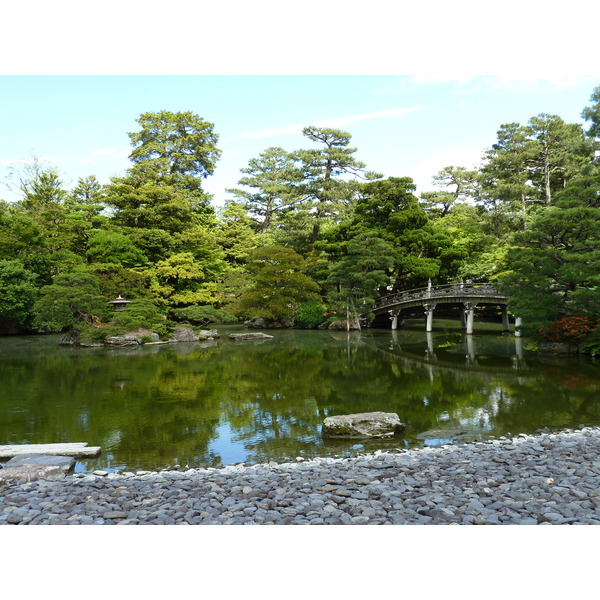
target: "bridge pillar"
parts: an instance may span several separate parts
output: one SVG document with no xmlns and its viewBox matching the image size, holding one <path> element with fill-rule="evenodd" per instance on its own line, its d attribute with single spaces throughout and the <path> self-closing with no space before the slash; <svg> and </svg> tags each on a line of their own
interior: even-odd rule
<svg viewBox="0 0 600 600">
<path fill-rule="evenodd" d="M 502 306 L 502 317 L 503 331 L 507 333 L 510 329 L 509 322 L 508 309 L 506 305 Z"/>
<path fill-rule="evenodd" d="M 432 330 L 433 316 L 433 312 L 436 306 L 436 303 L 424 303 L 423 306 L 425 310 L 426 320 L 426 332 L 431 332 Z"/>
<path fill-rule="evenodd" d="M 474 316 L 474 311 L 477 305 L 476 303 L 470 302 L 465 302 L 464 305 L 466 312 L 466 334 L 469 335 L 473 334 Z"/>
<path fill-rule="evenodd" d="M 522 320 L 521 317 L 515 317 L 515 330 L 514 334 L 516 337 L 520 337 L 521 335 L 521 333 L 520 328 L 522 324 Z"/>
<path fill-rule="evenodd" d="M 400 313 L 400 309 L 395 311 L 391 310 L 389 311 L 391 323 L 391 329 L 395 331 L 398 327 L 398 317 Z"/>
</svg>

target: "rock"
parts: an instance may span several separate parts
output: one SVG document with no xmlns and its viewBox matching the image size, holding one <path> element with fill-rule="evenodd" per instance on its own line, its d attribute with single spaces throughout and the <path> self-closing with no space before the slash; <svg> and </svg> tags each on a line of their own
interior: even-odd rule
<svg viewBox="0 0 600 600">
<path fill-rule="evenodd" d="M 79 345 L 80 337 L 80 333 L 75 330 L 71 330 L 64 335 L 60 341 L 60 345 L 66 345 L 75 346 Z"/>
<path fill-rule="evenodd" d="M 348 330 L 348 325 L 346 320 L 334 320 L 329 325 L 328 329 L 333 330 Z M 359 328 L 358 324 L 355 319 L 351 319 L 349 327 L 350 330 L 358 330 Z"/>
<path fill-rule="evenodd" d="M 199 336 L 195 333 L 191 327 L 179 326 L 181 327 L 176 327 L 173 331 L 173 338 L 178 342 L 194 342 L 199 340 Z"/>
<path fill-rule="evenodd" d="M 282 319 L 279 321 L 268 321 L 262 318 L 256 318 L 244 322 L 244 326 L 248 328 L 252 328 L 256 329 L 267 328 L 274 329 L 289 328 L 293 327 L 293 319 Z"/>
<path fill-rule="evenodd" d="M 29 465 L 42 466 L 52 466 L 59 467 L 65 473 L 70 471 L 74 466 L 76 462 L 74 458 L 69 456 L 48 455 L 38 454 L 22 454 L 11 458 L 6 464 L 7 467 L 17 467 Z"/>
<path fill-rule="evenodd" d="M 0 474 L 0 485 L 7 484 L 12 481 L 24 481 L 29 482 L 41 479 L 55 479 L 64 477 L 64 472 L 60 467 L 48 465 L 43 465 L 30 464 L 18 466 L 8 467 L 3 468 Z"/>
<path fill-rule="evenodd" d="M 538 346 L 538 352 L 543 352 L 557 354 L 576 354 L 578 350 L 577 346 L 572 344 L 556 342 L 541 342 Z"/>
<path fill-rule="evenodd" d="M 147 340 L 149 339 L 152 342 L 156 342 L 160 340 L 160 336 L 149 329 L 144 327 L 141 327 L 128 331 L 124 334 L 127 336 L 134 336 L 140 345 L 144 339 Z"/>
<path fill-rule="evenodd" d="M 136 337 L 132 336 L 125 335 L 123 336 L 110 336 L 105 339 L 105 344 L 111 346 L 133 346 L 138 345 L 138 341 Z"/>
<path fill-rule="evenodd" d="M 400 421 L 399 416 L 395 413 L 372 412 L 328 417 L 323 421 L 322 432 L 323 437 L 348 438 L 378 438 L 391 437 L 395 434 L 404 431 L 405 427 Z"/>
<path fill-rule="evenodd" d="M 200 330 L 198 334 L 200 340 L 215 339 L 219 338 L 220 337 L 217 330 L 213 329 L 211 330 Z"/>
<path fill-rule="evenodd" d="M 273 336 L 268 335 L 261 332 L 257 332 L 255 333 L 233 333 L 229 335 L 229 339 L 236 341 L 247 341 L 262 340 L 273 339 Z"/>
</svg>

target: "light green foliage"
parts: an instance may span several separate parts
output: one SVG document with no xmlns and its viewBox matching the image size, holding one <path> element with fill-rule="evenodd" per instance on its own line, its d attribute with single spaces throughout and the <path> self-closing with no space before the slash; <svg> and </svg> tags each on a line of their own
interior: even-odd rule
<svg viewBox="0 0 600 600">
<path fill-rule="evenodd" d="M 206 280 L 206 273 L 202 264 L 195 259 L 192 253 L 186 252 L 175 254 L 157 263 L 148 271 L 150 278 L 149 290 L 152 297 L 158 305 L 183 306 L 194 304 L 208 304 L 215 303 L 216 284 Z"/>
<path fill-rule="evenodd" d="M 310 329 L 319 327 L 327 321 L 328 315 L 326 312 L 326 308 L 321 302 L 314 300 L 302 303 L 300 303 L 294 316 L 294 326 L 299 328 Z"/>
<path fill-rule="evenodd" d="M 237 202 L 227 201 L 220 214 L 220 220 L 218 226 L 214 229 L 215 238 L 219 246 L 223 249 L 225 260 L 230 264 L 236 266 L 242 265 L 246 263 L 249 252 L 257 246 L 258 242 L 257 236 L 253 230 L 252 225 L 252 220 L 247 215 L 246 210 L 243 205 Z"/>
<path fill-rule="evenodd" d="M 291 249 L 280 246 L 267 246 L 253 250 L 250 254 L 247 269 L 252 283 L 227 310 L 241 318 L 261 317 L 274 322 L 280 322 L 292 319 L 299 304 L 309 300 L 320 300 L 318 293 L 319 288 L 316 282 L 304 274 L 305 262 L 301 256 Z"/>
<path fill-rule="evenodd" d="M 37 277 L 18 260 L 0 260 L 0 319 L 14 320 L 20 326 L 26 325 L 31 315 L 33 305 L 38 295 Z"/>
<path fill-rule="evenodd" d="M 107 230 L 91 230 L 89 239 L 87 245 L 86 255 L 90 261 L 98 263 L 111 263 L 125 267 L 131 267 L 140 266 L 146 264 L 147 260 L 143 252 L 134 245 L 130 238 L 119 232 Z"/>
<path fill-rule="evenodd" d="M 106 300 L 100 295 L 98 279 L 93 275 L 83 270 L 59 274 L 55 277 L 52 284 L 45 286 L 41 289 L 40 296 L 35 304 L 33 325 L 36 330 L 43 331 L 60 332 L 80 322 L 91 322 L 93 316 L 101 316 L 107 312 Z"/>
</svg>

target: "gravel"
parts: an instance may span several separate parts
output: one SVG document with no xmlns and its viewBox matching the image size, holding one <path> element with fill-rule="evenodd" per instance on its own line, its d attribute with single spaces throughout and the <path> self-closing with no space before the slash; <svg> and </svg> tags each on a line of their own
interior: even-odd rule
<svg viewBox="0 0 600 600">
<path fill-rule="evenodd" d="M 382 524 L 450 524 L 483 525 L 600 524 L 600 428 L 587 427 L 577 430 L 499 438 L 481 442 L 385 452 L 348 458 L 319 458 L 282 464 L 238 465 L 216 468 L 156 472 L 76 474 L 53 480 L 37 480 L 26 483 L 10 483 L 0 487 L 0 524 L 12 525 L 43 524 L 165 525 L 182 524 L 340 524 L 359 525 Z"/>
</svg>

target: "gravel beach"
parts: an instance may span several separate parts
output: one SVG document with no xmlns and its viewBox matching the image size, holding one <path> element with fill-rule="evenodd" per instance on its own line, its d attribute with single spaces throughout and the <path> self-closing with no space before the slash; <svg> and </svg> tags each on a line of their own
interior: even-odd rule
<svg viewBox="0 0 600 600">
<path fill-rule="evenodd" d="M 600 428 L 586 428 L 576 430 L 498 438 L 489 441 L 377 453 L 350 458 L 320 458 L 281 464 L 274 463 L 176 471 L 97 474 L 74 474 L 52 480 L 39 479 L 26 483 L 15 481 L 0 485 L 0 524 L 103 524 L 107 525 L 162 524 L 444 524 L 490 525 L 511 524 L 600 524 Z"/>
</svg>

